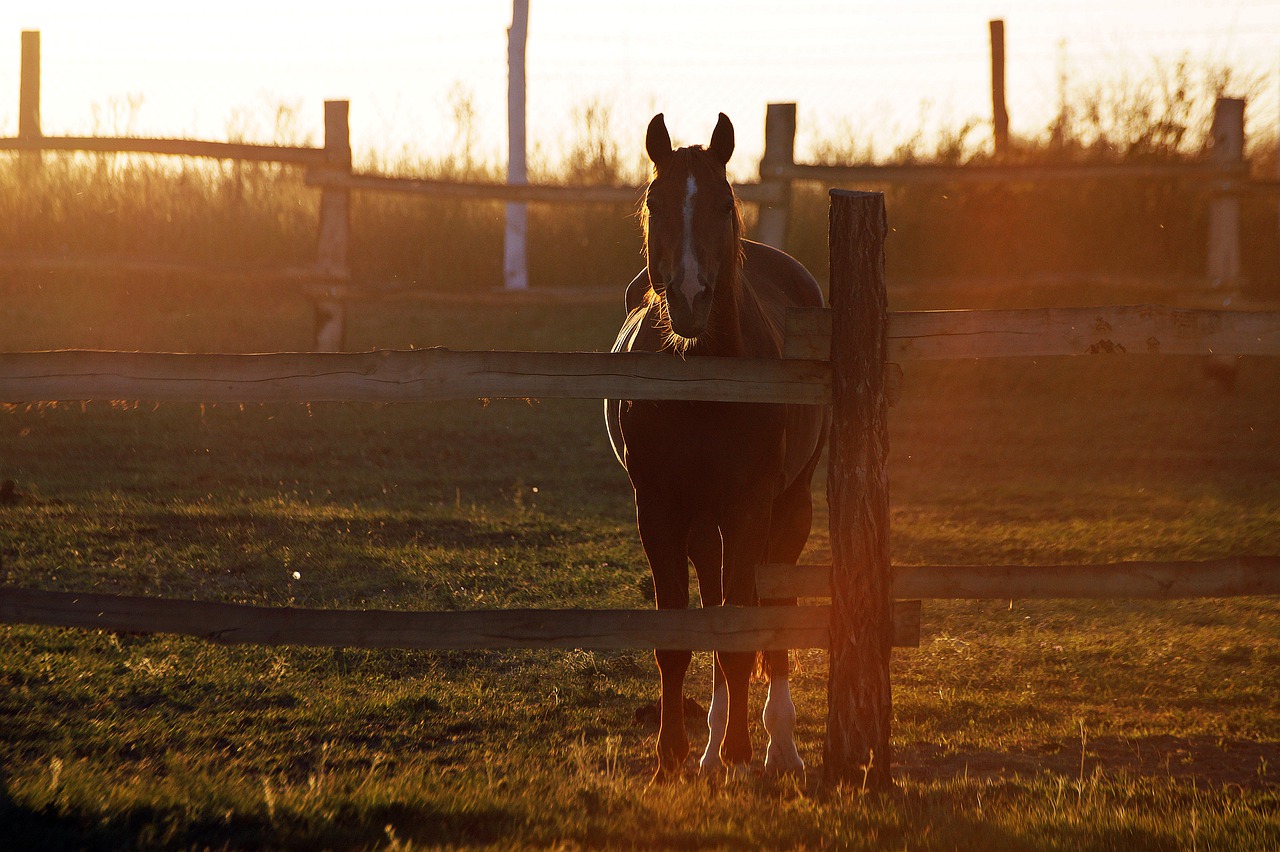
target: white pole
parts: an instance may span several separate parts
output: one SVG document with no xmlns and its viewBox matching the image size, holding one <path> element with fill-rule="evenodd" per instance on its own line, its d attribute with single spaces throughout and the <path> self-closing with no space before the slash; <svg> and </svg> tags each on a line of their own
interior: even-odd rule
<svg viewBox="0 0 1280 852">
<path fill-rule="evenodd" d="M 529 7 L 529 0 L 513 0 L 512 23 L 508 33 L 508 101 L 509 155 L 507 182 L 514 185 L 527 184 L 526 141 L 526 98 L 525 61 Z M 526 255 L 527 235 L 527 208 L 525 204 L 512 202 L 506 205 L 506 221 L 504 251 L 504 272 L 505 288 L 509 290 L 525 290 L 528 286 Z"/>
</svg>

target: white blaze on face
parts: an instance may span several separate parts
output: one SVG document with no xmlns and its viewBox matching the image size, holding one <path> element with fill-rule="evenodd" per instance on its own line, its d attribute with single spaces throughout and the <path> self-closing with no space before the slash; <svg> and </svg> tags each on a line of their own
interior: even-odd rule
<svg viewBox="0 0 1280 852">
<path fill-rule="evenodd" d="M 683 234 L 682 263 L 683 277 L 680 290 L 688 302 L 692 306 L 694 298 L 701 293 L 704 288 L 699 279 L 700 270 L 694 249 L 693 224 L 697 185 L 694 177 L 691 173 L 687 179 L 685 197 L 683 207 Z"/>
</svg>

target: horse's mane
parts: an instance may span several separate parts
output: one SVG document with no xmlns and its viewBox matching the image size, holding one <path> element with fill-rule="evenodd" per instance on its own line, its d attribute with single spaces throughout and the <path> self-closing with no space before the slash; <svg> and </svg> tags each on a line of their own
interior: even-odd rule
<svg viewBox="0 0 1280 852">
<path fill-rule="evenodd" d="M 788 305 L 780 288 L 774 287 L 757 287 L 749 276 L 742 275 L 740 270 L 738 284 L 743 313 L 752 312 L 759 318 L 762 328 L 768 336 L 773 354 L 780 357 L 783 351 L 785 332 L 785 315 Z"/>
</svg>

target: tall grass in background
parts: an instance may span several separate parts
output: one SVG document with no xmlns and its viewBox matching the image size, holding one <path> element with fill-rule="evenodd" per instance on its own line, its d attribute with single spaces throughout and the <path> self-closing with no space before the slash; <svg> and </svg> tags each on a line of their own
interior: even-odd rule
<svg viewBox="0 0 1280 852">
<path fill-rule="evenodd" d="M 26 170 L 14 155 L 0 159 L 0 253 L 147 258 L 239 269 L 303 265 L 314 258 L 319 191 L 305 185 L 303 169 L 263 164 L 115 155 L 46 155 L 39 170 Z M 886 185 L 892 228 L 888 257 L 890 279 L 1092 273 L 1192 277 L 1204 274 L 1208 186 L 1175 180 L 1098 180 L 1055 184 Z M 1037 136 L 1015 140 L 1012 159 L 1024 163 L 1190 163 L 1206 158 L 1213 99 L 1241 88 L 1227 73 L 1179 65 L 1088 89 L 1064 90 L 1057 118 Z M 356 279 L 367 285 L 467 291 L 500 287 L 504 205 L 360 191 L 353 196 L 351 265 Z M 534 286 L 593 285 L 620 287 L 640 268 L 640 237 L 633 204 L 534 205 L 530 209 L 530 276 Z M 593 102 L 579 109 L 557 155 L 535 148 L 531 170 L 534 181 L 571 184 L 635 184 L 644 180 L 644 162 L 622 155 L 606 103 Z M 451 150 L 432 157 L 414 151 L 358 153 L 357 169 L 396 175 L 457 180 L 501 180 L 502 164 L 478 159 L 473 103 L 461 88 L 453 95 L 455 135 Z M 1249 286 L 1262 292 L 1278 289 L 1275 203 L 1263 197 L 1243 200 L 1244 259 Z M 972 120 L 935 140 L 912 137 L 879 161 L 883 163 L 983 164 L 990 161 L 983 124 Z M 800 183 L 795 186 L 788 248 L 822 277 L 826 264 L 826 186 Z M 280 144 L 315 144 L 297 132 L 296 110 L 279 105 L 265 132 L 247 113 L 233 117 L 230 137 L 258 136 Z M 812 144 L 818 163 L 867 163 L 872 156 L 855 132 L 837 132 Z M 1275 137 L 1253 141 L 1246 153 L 1260 173 L 1275 167 Z M 135 105 L 115 105 L 105 117 L 101 135 L 127 133 Z"/>
<path fill-rule="evenodd" d="M 1205 275 L 1210 186 L 1201 180 L 1099 179 L 1021 184 L 884 185 L 892 233 L 887 247 L 889 279 L 959 276 L 1099 275 L 1193 278 Z M 1186 164 L 1209 159 L 1213 105 L 1218 97 L 1256 94 L 1260 81 L 1237 79 L 1227 68 L 1194 69 L 1184 62 L 1169 66 L 1157 64 L 1146 74 L 1071 89 L 1064 82 L 1056 118 L 1036 136 L 1012 139 L 1006 162 L 1028 165 Z M 1277 255 L 1275 199 L 1246 195 L 1240 203 L 1245 287 L 1261 293 L 1280 291 L 1280 259 Z M 930 142 L 919 136 L 906 140 L 884 160 L 896 164 L 988 165 L 994 158 L 984 143 L 990 126 L 972 120 Z M 797 184 L 788 247 L 812 268 L 823 268 L 826 256 L 826 186 Z M 815 143 L 816 162 L 843 165 L 869 162 L 870 148 L 851 132 Z M 1256 177 L 1275 177 L 1276 151 L 1275 128 L 1253 129 L 1245 154 Z"/>
</svg>

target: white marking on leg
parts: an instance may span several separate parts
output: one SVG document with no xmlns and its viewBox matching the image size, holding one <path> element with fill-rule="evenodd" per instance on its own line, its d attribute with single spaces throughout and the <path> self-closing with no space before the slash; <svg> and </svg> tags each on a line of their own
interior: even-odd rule
<svg viewBox="0 0 1280 852">
<path fill-rule="evenodd" d="M 805 765 L 797 750 L 795 742 L 796 712 L 790 693 L 788 679 L 770 678 L 769 689 L 763 712 L 763 723 L 769 737 L 765 761 L 765 772 L 769 774 L 804 774 Z"/>
<path fill-rule="evenodd" d="M 715 685 L 708 715 L 709 736 L 707 745 L 699 763 L 700 771 L 704 773 L 717 772 L 725 768 L 719 753 L 727 728 L 727 720 L 728 702 L 727 685 L 722 681 Z"/>
<path fill-rule="evenodd" d="M 685 197 L 683 207 L 683 240 L 682 259 L 683 277 L 680 289 L 691 307 L 695 297 L 701 293 L 704 288 L 699 279 L 699 266 L 694 249 L 693 232 L 693 220 L 697 187 L 694 176 L 690 174 L 687 179 Z"/>
</svg>

